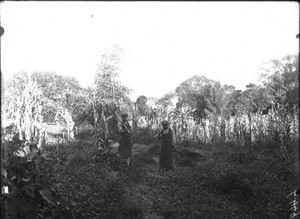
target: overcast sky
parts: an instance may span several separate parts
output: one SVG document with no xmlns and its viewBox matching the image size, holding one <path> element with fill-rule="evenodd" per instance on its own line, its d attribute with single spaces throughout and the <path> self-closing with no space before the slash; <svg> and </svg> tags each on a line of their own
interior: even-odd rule
<svg viewBox="0 0 300 219">
<path fill-rule="evenodd" d="M 1 24 L 5 31 L 1 39 L 1 67 L 4 77 L 19 71 L 53 71 L 58 74 L 75 76 L 84 87 L 90 83 L 100 61 L 100 56 L 104 50 L 111 48 L 113 44 L 119 44 L 125 52 L 122 62 L 119 80 L 133 89 L 132 100 L 140 95 L 153 96 L 159 97 L 168 92 L 174 90 L 183 81 L 194 75 L 203 75 L 210 79 L 220 80 L 221 84 L 232 84 L 238 89 L 244 89 L 247 84 L 251 82 L 256 83 L 260 65 L 264 62 L 271 59 L 280 58 L 288 54 L 298 53 L 299 41 L 296 36 L 299 32 L 299 6 L 297 2 L 122 2 L 39 2 L 1 2 Z"/>
</svg>

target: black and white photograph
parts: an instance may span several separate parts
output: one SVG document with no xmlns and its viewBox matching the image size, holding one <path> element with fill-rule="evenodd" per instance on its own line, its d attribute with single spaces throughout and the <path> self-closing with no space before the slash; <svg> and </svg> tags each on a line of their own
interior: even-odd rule
<svg viewBox="0 0 300 219">
<path fill-rule="evenodd" d="M 287 219 L 300 217 L 299 198 L 299 3 L 294 1 L 90 1 L 2 1 L 0 5 L 1 63 L 1 219 L 115 219 L 258 218 Z"/>
</svg>

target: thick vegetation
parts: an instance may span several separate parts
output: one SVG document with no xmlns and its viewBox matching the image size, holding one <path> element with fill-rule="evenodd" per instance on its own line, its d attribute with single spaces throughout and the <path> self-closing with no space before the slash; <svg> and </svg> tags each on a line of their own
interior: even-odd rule
<svg viewBox="0 0 300 219">
<path fill-rule="evenodd" d="M 200 218 L 265 218 L 287 218 L 293 213 L 289 204 L 292 200 L 288 195 L 298 188 L 299 169 L 298 154 L 299 117 L 298 92 L 298 56 L 294 55 L 271 61 L 262 67 L 262 85 L 249 84 L 244 91 L 237 90 L 232 86 L 208 79 L 203 76 L 195 76 L 181 83 L 173 93 L 169 93 L 157 99 L 142 95 L 133 103 L 128 97 L 130 89 L 118 82 L 119 63 L 122 51 L 117 45 L 101 56 L 99 70 L 95 76 L 94 87 L 82 88 L 75 79 L 47 72 L 19 73 L 6 83 L 2 111 L 5 122 L 1 132 L 2 140 L 1 152 L 3 192 L 1 197 L 2 205 L 2 218 Z M 160 128 L 160 120 L 168 118 L 176 133 L 177 142 L 174 152 L 176 167 L 174 172 L 162 172 L 158 170 L 159 154 L 159 143 L 154 137 Z M 117 156 L 117 148 L 108 146 L 110 141 L 118 141 L 117 124 L 119 115 L 124 112 L 128 113 L 132 119 L 133 137 L 134 142 L 132 164 L 128 167 L 123 160 Z"/>
</svg>

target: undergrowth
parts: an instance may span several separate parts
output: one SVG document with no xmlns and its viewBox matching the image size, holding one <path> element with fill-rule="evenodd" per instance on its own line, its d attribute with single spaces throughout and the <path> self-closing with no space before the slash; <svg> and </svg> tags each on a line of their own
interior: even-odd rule
<svg viewBox="0 0 300 219">
<path fill-rule="evenodd" d="M 41 150 L 39 159 L 44 161 L 37 164 L 41 169 L 25 167 L 24 158 L 11 157 L 10 166 L 7 170 L 10 179 L 17 175 L 17 181 L 12 181 L 14 186 L 19 186 L 24 193 L 25 200 L 41 200 L 42 206 L 37 208 L 37 214 L 41 218 L 50 218 L 54 216 L 58 218 L 217 218 L 286 218 L 291 214 L 289 204 L 291 200 L 287 196 L 299 186 L 299 174 L 295 168 L 295 160 L 297 160 L 297 143 L 290 145 L 289 152 L 284 158 L 277 144 L 254 144 L 250 146 L 242 146 L 231 144 L 210 145 L 199 142 L 182 142 L 176 146 L 173 152 L 176 168 L 173 172 L 163 172 L 158 170 L 160 144 L 156 142 L 151 144 L 134 144 L 132 163 L 128 167 L 123 159 L 114 154 L 100 155 L 94 145 L 83 141 L 79 140 L 72 143 L 65 143 L 48 145 Z M 35 196 L 36 192 L 43 190 L 48 192 L 43 192 L 39 196 Z M 43 187 L 36 187 L 42 179 Z M 150 134 L 144 136 L 143 140 L 150 138 Z M 17 191 L 11 187 L 10 191 Z"/>
</svg>

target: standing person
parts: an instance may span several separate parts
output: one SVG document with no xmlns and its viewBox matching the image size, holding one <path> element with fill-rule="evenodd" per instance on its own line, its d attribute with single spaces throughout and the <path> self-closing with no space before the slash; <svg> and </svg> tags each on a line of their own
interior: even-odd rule
<svg viewBox="0 0 300 219">
<path fill-rule="evenodd" d="M 159 169 L 173 170 L 175 169 L 175 165 L 174 163 L 172 151 L 173 151 L 176 139 L 175 140 L 175 135 L 174 130 L 170 127 L 169 126 L 169 122 L 165 120 L 161 122 L 162 127 L 163 127 L 162 131 L 158 134 L 158 139 L 162 142 L 160 150 Z"/>
<path fill-rule="evenodd" d="M 119 147 L 118 149 L 119 153 L 122 157 L 122 158 L 126 159 L 126 162 L 128 166 L 130 162 L 130 158 L 132 154 L 132 148 L 131 131 L 131 127 L 128 121 L 128 114 L 125 113 L 121 115 L 122 117 L 122 121 L 119 121 L 118 126 L 118 130 L 120 134 Z"/>
</svg>

